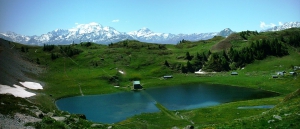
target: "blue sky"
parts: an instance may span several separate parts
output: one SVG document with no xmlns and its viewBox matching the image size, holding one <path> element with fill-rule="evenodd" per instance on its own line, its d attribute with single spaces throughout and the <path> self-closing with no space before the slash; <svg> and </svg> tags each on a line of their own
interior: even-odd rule
<svg viewBox="0 0 300 129">
<path fill-rule="evenodd" d="M 12 31 L 24 35 L 40 35 L 58 28 L 63 29 L 69 29 L 74 27 L 78 24 L 86 24 L 92 22 L 96 22 L 104 26 L 110 26 L 121 32 L 127 32 L 137 30 L 145 26 L 155 32 L 172 33 L 176 34 L 181 33 L 191 33 L 218 32 L 225 28 L 230 28 L 234 31 L 253 30 L 259 30 L 282 23 L 294 21 L 300 21 L 300 0 L 0 0 L 0 32 Z"/>
</svg>

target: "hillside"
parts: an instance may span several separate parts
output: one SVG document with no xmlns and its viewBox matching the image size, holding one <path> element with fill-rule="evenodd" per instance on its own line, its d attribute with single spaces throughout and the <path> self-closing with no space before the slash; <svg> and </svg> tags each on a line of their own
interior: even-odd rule
<svg viewBox="0 0 300 129">
<path fill-rule="evenodd" d="M 278 97 L 229 103 L 218 106 L 193 110 L 179 111 L 190 120 L 174 120 L 169 117 L 173 112 L 169 111 L 150 114 L 142 114 L 113 125 L 109 125 L 103 124 L 103 128 L 108 126 L 112 126 L 120 128 L 140 128 L 144 127 L 153 128 L 159 127 L 166 128 L 171 128 L 175 126 L 182 128 L 190 124 L 197 128 L 214 127 L 241 127 L 240 123 L 236 124 L 234 120 L 240 119 L 245 126 L 253 126 L 253 118 L 258 118 L 263 119 L 261 127 L 267 127 L 268 121 L 272 115 L 285 115 L 277 111 L 281 109 L 292 109 L 291 115 L 286 117 L 291 121 L 295 121 L 299 119 L 295 113 L 300 112 L 295 107 L 299 97 L 281 102 L 287 95 L 299 89 L 299 77 L 287 74 L 293 70 L 294 66 L 300 66 L 300 57 L 299 53 L 300 49 L 300 29 L 294 28 L 291 29 L 275 32 L 263 32 L 245 31 L 233 34 L 225 38 L 220 36 L 216 36 L 211 39 L 195 41 L 181 40 L 177 45 L 165 44 L 146 43 L 135 40 L 127 40 L 105 45 L 98 44 L 90 42 L 83 42 L 78 44 L 66 45 L 57 45 L 47 44 L 43 46 L 28 46 L 13 42 L 11 42 L 1 39 L 0 59 L 1 63 L 1 84 L 11 86 L 21 81 L 34 81 L 42 83 L 45 89 L 34 91 L 38 95 L 28 98 L 14 101 L 27 105 L 34 105 L 44 112 L 51 112 L 58 116 L 69 115 L 58 110 L 55 105 L 54 100 L 64 97 L 73 96 L 97 94 L 105 94 L 126 91 L 131 91 L 132 80 L 140 80 L 145 88 L 164 86 L 171 86 L 175 84 L 208 83 L 247 87 L 257 89 L 261 89 L 276 92 L 282 94 Z M 56 126 L 67 128 L 73 125 L 80 127 L 90 127 L 93 123 L 83 120 L 78 123 L 70 120 L 66 122 L 58 122 Z M 274 105 L 279 104 L 273 110 L 263 109 L 247 111 L 242 111 L 235 109 L 240 106 L 267 105 Z M 50 123 L 54 121 L 48 117 L 44 117 L 42 122 L 31 125 L 38 127 L 42 126 L 50 128 Z M 14 97 L 6 95 L 1 95 L 1 103 L 5 103 Z M 272 75 L 276 74 L 280 71 L 287 71 L 286 75 L 273 79 Z M 277 118 L 274 118 L 273 127 L 286 125 L 284 121 L 277 124 Z M 17 108 L 12 108 L 13 111 L 6 110 L 2 110 L 1 114 L 18 112 Z M 200 69 L 207 72 L 213 72 L 203 75 L 193 74 Z M 214 115 L 209 119 L 203 120 L 202 118 L 211 114 L 202 114 L 202 112 L 210 112 Z M 162 80 L 163 75 L 173 75 L 173 79 Z M 231 76 L 230 71 L 235 71 L 239 73 L 238 76 Z M 268 111 L 267 117 L 257 115 Z M 147 124 L 142 123 L 136 119 L 143 119 Z M 26 113 L 32 116 L 38 117 L 25 111 L 21 113 Z M 18 107 L 18 105 L 4 105 L 9 106 Z M 298 126 L 290 125 L 291 129 Z M 288 113 L 291 111 L 287 110 L 283 112 Z M 161 122 L 165 124 L 156 124 Z M 121 86 L 117 88 L 113 86 Z M 77 118 L 79 116 L 71 116 Z M 158 118 L 155 120 L 150 118 Z"/>
<path fill-rule="evenodd" d="M 0 64 L 1 62 L 0 69 L 0 84 L 7 85 L 11 85 L 16 84 L 20 81 L 26 81 L 24 80 L 33 81 L 37 81 L 37 80 L 30 77 L 31 76 L 35 76 L 43 72 L 43 68 L 39 67 L 35 67 L 38 65 L 34 63 L 31 62 L 34 62 L 23 55 L 20 55 L 18 50 L 17 50 L 13 47 L 17 47 L 15 43 L 10 42 L 1 40 L 0 45 Z"/>
</svg>

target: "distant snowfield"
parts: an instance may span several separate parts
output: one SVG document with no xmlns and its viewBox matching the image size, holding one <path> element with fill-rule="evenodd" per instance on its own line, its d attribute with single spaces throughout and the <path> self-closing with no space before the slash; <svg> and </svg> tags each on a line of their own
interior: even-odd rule
<svg viewBox="0 0 300 129">
<path fill-rule="evenodd" d="M 31 82 L 20 82 L 24 87 L 19 86 L 14 84 L 13 87 L 5 85 L 1 85 L 0 83 L 0 94 L 11 94 L 15 96 L 15 97 L 19 97 L 24 98 L 31 97 L 37 94 L 30 92 L 26 91 L 27 87 L 29 89 L 37 90 L 38 89 L 43 89 L 43 88 L 39 83 Z"/>
</svg>

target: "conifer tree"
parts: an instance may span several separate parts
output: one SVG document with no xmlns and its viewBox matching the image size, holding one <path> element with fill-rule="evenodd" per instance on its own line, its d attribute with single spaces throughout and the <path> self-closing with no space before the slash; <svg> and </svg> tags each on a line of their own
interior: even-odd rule
<svg viewBox="0 0 300 129">
<path fill-rule="evenodd" d="M 37 65 L 38 64 L 40 64 L 40 61 L 38 57 L 36 60 Z"/>
<path fill-rule="evenodd" d="M 187 61 L 187 71 L 193 73 L 194 71 L 192 64 L 191 65 L 190 61 Z"/>
<path fill-rule="evenodd" d="M 168 67 L 170 67 L 168 61 L 166 59 L 164 65 Z"/>
<path fill-rule="evenodd" d="M 189 60 L 190 61 L 193 57 L 189 54 L 191 53 L 187 52 L 186 55 L 185 59 Z"/>
<path fill-rule="evenodd" d="M 21 52 L 25 52 L 25 50 L 23 46 L 21 48 Z"/>
</svg>

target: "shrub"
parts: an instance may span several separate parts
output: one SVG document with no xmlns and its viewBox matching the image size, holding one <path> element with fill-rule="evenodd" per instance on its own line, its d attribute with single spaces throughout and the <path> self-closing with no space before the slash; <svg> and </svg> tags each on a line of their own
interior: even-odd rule
<svg viewBox="0 0 300 129">
<path fill-rule="evenodd" d="M 142 79 L 142 75 L 139 73 L 134 73 L 130 75 L 129 74 L 129 79 L 130 81 L 137 80 L 141 80 Z"/>
</svg>

